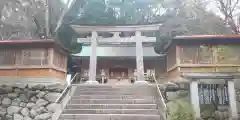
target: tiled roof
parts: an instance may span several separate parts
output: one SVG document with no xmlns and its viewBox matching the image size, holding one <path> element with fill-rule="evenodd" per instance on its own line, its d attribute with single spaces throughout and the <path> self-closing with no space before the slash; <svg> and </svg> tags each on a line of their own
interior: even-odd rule
<svg viewBox="0 0 240 120">
<path fill-rule="evenodd" d="M 237 39 L 235 38 L 239 39 L 238 38 L 240 39 L 240 35 L 191 35 L 187 36 L 177 36 L 172 39 L 175 40 L 179 40 L 184 39 L 182 40 L 193 39 L 197 40 L 202 39 Z"/>
</svg>

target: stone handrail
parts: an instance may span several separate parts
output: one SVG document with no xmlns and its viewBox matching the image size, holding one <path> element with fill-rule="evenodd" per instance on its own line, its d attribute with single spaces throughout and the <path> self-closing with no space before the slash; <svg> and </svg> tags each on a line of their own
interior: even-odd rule
<svg viewBox="0 0 240 120">
<path fill-rule="evenodd" d="M 160 109 L 161 114 L 160 112 L 161 116 L 161 120 L 167 120 L 167 106 L 163 97 L 162 93 L 161 93 L 159 85 L 154 75 L 153 78 L 155 82 L 157 87 L 157 92 L 159 97 L 160 97 L 159 101 L 160 99 L 159 103 L 160 101 L 160 106 L 158 107 L 162 107 Z"/>
<path fill-rule="evenodd" d="M 71 80 L 69 85 L 68 83 L 68 86 L 66 87 L 58 98 L 55 102 L 56 103 L 60 103 L 62 99 L 66 94 L 70 87 L 71 87 L 72 83 L 78 74 L 77 72 Z"/>
<path fill-rule="evenodd" d="M 68 83 L 68 86 L 64 89 L 62 93 L 55 102 L 56 104 L 60 105 L 60 109 L 57 110 L 52 116 L 52 120 L 58 120 L 63 110 L 67 104 L 70 99 L 72 94 L 75 90 L 74 85 L 73 87 L 72 83 L 78 74 L 77 72 L 71 80 L 69 85 Z"/>
</svg>

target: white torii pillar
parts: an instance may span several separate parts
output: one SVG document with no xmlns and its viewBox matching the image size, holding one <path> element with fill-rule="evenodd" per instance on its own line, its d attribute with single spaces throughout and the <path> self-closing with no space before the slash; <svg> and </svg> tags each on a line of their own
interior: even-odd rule
<svg viewBox="0 0 240 120">
<path fill-rule="evenodd" d="M 201 120 L 200 107 L 199 100 L 198 85 L 198 79 L 191 79 L 190 88 L 190 100 L 192 105 L 195 112 L 195 119 L 197 120 Z"/>
<path fill-rule="evenodd" d="M 96 77 L 97 61 L 97 53 L 96 55 L 97 49 L 97 36 L 98 36 L 96 31 L 93 31 L 92 34 L 91 39 L 90 43 L 91 41 L 91 54 L 90 58 L 89 73 L 89 80 L 85 83 L 88 84 L 98 84 L 98 81 L 96 81 Z"/>
<path fill-rule="evenodd" d="M 239 120 L 238 117 L 237 105 L 236 100 L 236 92 L 234 84 L 234 79 L 229 79 L 227 80 L 228 86 L 229 101 L 229 112 L 230 112 L 229 116 L 230 120 Z"/>
<path fill-rule="evenodd" d="M 139 84 L 147 84 L 147 81 L 145 81 L 144 73 L 144 69 L 143 54 L 143 49 L 142 40 L 141 31 L 137 31 L 135 32 L 136 48 L 136 59 L 137 75 L 137 81 L 134 83 Z"/>
</svg>

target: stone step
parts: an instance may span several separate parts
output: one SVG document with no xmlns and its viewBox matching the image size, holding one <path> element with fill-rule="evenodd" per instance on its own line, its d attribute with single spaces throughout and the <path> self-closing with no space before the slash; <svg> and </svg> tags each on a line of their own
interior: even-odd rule
<svg viewBox="0 0 240 120">
<path fill-rule="evenodd" d="M 71 99 L 69 102 L 69 104 L 151 104 L 156 103 L 155 100 L 151 100 L 137 99 L 90 99 L 92 100 L 87 99 L 73 100 Z"/>
<path fill-rule="evenodd" d="M 110 89 L 108 88 L 115 89 L 119 89 L 134 88 L 152 88 L 157 86 L 155 85 L 140 85 L 136 84 L 124 85 L 113 85 L 103 84 L 93 85 L 81 84 L 79 85 L 73 85 L 78 87 L 77 88 L 77 89 L 81 89 L 84 88 L 89 89 L 98 88 L 103 89 L 105 88 Z"/>
<path fill-rule="evenodd" d="M 128 87 L 126 88 L 126 87 L 112 88 L 88 88 L 84 87 L 86 88 L 76 88 L 76 90 L 94 90 L 95 91 L 100 90 L 113 91 L 126 90 L 127 89 L 128 90 L 136 90 L 141 88 Z"/>
<path fill-rule="evenodd" d="M 67 105 L 65 109 L 157 109 L 157 105 L 155 104 L 71 104 Z"/>
<path fill-rule="evenodd" d="M 129 95 L 80 95 L 76 96 L 72 96 L 71 98 L 72 100 L 77 99 L 143 99 L 152 100 L 156 100 L 156 97 L 152 96 L 145 96 Z"/>
<path fill-rule="evenodd" d="M 74 92 L 79 93 L 85 93 L 86 92 L 93 93 L 91 92 L 96 93 L 143 93 L 141 94 L 145 93 L 144 94 L 148 93 L 152 93 L 154 91 L 148 91 L 134 90 L 117 90 L 113 91 L 101 90 L 77 90 Z"/>
<path fill-rule="evenodd" d="M 77 88 L 76 89 L 76 90 L 80 90 L 81 92 L 81 90 L 86 91 L 90 90 L 95 91 L 99 91 L 97 90 L 105 91 L 103 90 L 108 91 L 113 91 L 128 90 L 141 90 L 139 89 L 143 90 L 141 89 L 145 90 L 149 90 L 147 91 L 152 90 L 156 90 L 154 88 L 156 87 L 150 87 L 152 88 L 148 87 L 119 87 L 111 88 L 99 87 L 95 88 L 87 87 L 81 88 L 83 87 L 79 87 Z"/>
<path fill-rule="evenodd" d="M 74 95 L 73 93 L 74 96 L 81 95 L 140 95 L 144 96 L 148 95 L 152 95 L 152 92 L 145 92 L 138 90 L 140 91 L 121 91 L 117 92 L 109 91 L 75 91 Z"/>
<path fill-rule="evenodd" d="M 143 114 L 158 115 L 158 111 L 155 109 L 66 109 L 68 110 L 64 110 L 62 114 Z"/>
<path fill-rule="evenodd" d="M 61 115 L 59 120 L 160 120 L 160 116 L 158 115 L 148 115 L 132 114 L 109 114 L 111 115 L 107 114 L 86 114 L 76 115 L 78 114 L 73 115 L 69 114 L 64 114 L 66 115 Z"/>
<path fill-rule="evenodd" d="M 105 92 L 120 93 L 149 93 L 155 92 L 157 91 L 147 90 L 136 89 L 138 90 L 134 89 L 124 89 L 119 90 L 111 89 L 113 90 L 99 89 L 100 90 L 95 89 L 97 90 L 93 89 L 95 90 L 89 89 L 84 90 L 86 89 L 79 89 L 81 90 L 76 89 L 75 92 L 96 92 L 94 93 L 99 92 Z"/>
</svg>

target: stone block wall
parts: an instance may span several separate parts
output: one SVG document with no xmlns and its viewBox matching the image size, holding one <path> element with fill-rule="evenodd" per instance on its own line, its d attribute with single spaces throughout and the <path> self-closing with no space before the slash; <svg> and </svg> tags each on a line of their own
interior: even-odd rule
<svg viewBox="0 0 240 120">
<path fill-rule="evenodd" d="M 41 85 L 28 85 L 24 84 L 26 85 L 16 85 L 12 86 L 8 85 L 1 85 L 0 88 L 0 120 L 52 120 L 52 116 L 54 112 L 58 109 L 60 109 L 60 105 L 56 104 L 55 102 L 58 97 L 59 97 L 65 86 L 59 84 Z"/>
</svg>

